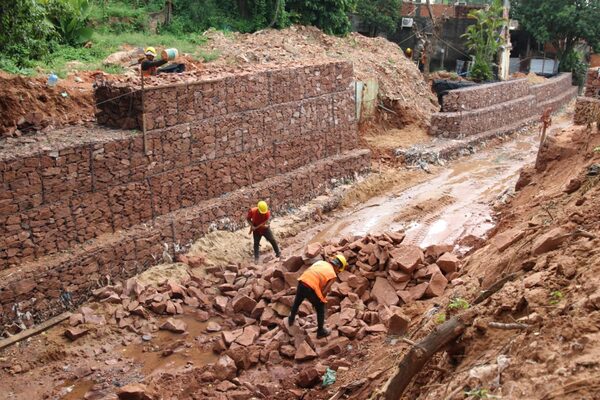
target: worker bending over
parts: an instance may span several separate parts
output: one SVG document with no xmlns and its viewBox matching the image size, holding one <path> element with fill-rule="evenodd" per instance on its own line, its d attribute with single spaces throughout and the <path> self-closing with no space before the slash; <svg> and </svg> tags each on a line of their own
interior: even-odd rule
<svg viewBox="0 0 600 400">
<path fill-rule="evenodd" d="M 315 309 L 317 316 L 317 338 L 322 338 L 328 336 L 331 332 L 324 327 L 325 315 L 326 296 L 331 286 L 336 280 L 338 274 L 346 269 L 348 264 L 344 255 L 338 254 L 328 262 L 326 261 L 318 261 L 313 264 L 299 277 L 296 295 L 288 320 L 289 326 L 293 325 L 299 308 L 304 299 L 308 299 Z"/>
<path fill-rule="evenodd" d="M 155 60 L 156 55 L 156 51 L 154 47 L 147 47 L 144 52 L 146 57 L 141 62 L 141 70 L 143 76 L 153 76 L 159 73 L 179 73 L 185 71 L 185 64 L 171 64 L 162 68 L 158 68 L 160 67 L 169 61 L 161 59 L 159 60 Z"/>
<path fill-rule="evenodd" d="M 275 251 L 276 257 L 280 257 L 280 250 L 272 232 L 268 224 L 271 216 L 267 203 L 264 201 L 259 201 L 256 207 L 250 209 L 247 215 L 247 222 L 251 225 L 250 232 L 253 233 L 254 249 L 254 259 L 257 264 L 259 260 L 259 251 L 261 238 L 265 237 L 272 246 L 274 251 Z"/>
</svg>

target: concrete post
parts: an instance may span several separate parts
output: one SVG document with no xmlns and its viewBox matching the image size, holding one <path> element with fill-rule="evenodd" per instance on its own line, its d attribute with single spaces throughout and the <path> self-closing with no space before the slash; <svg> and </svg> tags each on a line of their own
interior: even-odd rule
<svg viewBox="0 0 600 400">
<path fill-rule="evenodd" d="M 505 26 L 503 27 L 502 36 L 504 40 L 504 45 L 500 48 L 498 56 L 498 75 L 499 79 L 503 81 L 509 79 L 510 71 L 510 55 L 512 47 L 510 39 L 509 22 L 510 0 L 504 0 L 503 13 L 503 18 L 505 22 Z"/>
</svg>

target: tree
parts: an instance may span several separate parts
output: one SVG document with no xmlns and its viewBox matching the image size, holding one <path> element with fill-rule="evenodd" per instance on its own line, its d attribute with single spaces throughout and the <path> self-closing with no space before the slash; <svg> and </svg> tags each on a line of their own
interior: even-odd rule
<svg viewBox="0 0 600 400">
<path fill-rule="evenodd" d="M 347 34 L 351 28 L 349 17 L 349 13 L 353 12 L 356 6 L 356 0 L 288 0 L 287 5 L 290 15 L 290 19 L 294 22 L 306 25 L 313 25 L 318 27 L 327 33 L 331 34 L 342 35 Z"/>
<path fill-rule="evenodd" d="M 501 35 L 501 31 L 505 24 L 503 17 L 503 6 L 501 0 L 494 0 L 490 6 L 483 9 L 473 10 L 467 15 L 475 20 L 475 24 L 469 26 L 463 36 L 466 40 L 466 47 L 474 56 L 474 61 L 470 76 L 477 81 L 484 81 L 493 79 L 493 73 L 492 69 L 494 61 L 499 49 L 504 43 Z"/>
<path fill-rule="evenodd" d="M 572 57 L 576 46 L 582 39 L 596 50 L 600 50 L 600 1 L 596 0 L 511 0 L 512 17 L 518 20 L 521 26 L 527 31 L 540 43 L 551 42 L 558 51 L 558 57 L 562 64 Z"/>
<path fill-rule="evenodd" d="M 401 0 L 358 0 L 356 8 L 356 12 L 361 18 L 363 23 L 365 23 L 369 28 L 369 32 L 370 36 L 377 36 L 380 31 L 383 31 L 389 33 L 393 33 L 397 30 L 398 22 L 400 18 Z"/>
<path fill-rule="evenodd" d="M 53 27 L 46 17 L 46 11 L 44 7 L 35 0 L 13 0 L 0 3 L 0 52 L 6 58 L 14 60 L 18 66 L 27 66 L 29 60 L 35 59 L 39 59 L 48 54 L 49 49 L 49 45 L 48 41 L 52 38 L 55 32 Z"/>
</svg>

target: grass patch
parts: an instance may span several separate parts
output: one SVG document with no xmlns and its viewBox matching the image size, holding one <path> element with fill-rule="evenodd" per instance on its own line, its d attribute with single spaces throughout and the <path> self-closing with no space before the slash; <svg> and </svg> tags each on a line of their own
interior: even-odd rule
<svg viewBox="0 0 600 400">
<path fill-rule="evenodd" d="M 122 46 L 140 47 L 153 46 L 159 48 L 176 48 L 182 53 L 190 54 L 193 58 L 207 62 L 214 60 L 219 57 L 219 53 L 214 51 L 208 51 L 202 48 L 208 39 L 198 34 L 190 34 L 183 37 L 168 33 L 160 34 L 149 34 L 141 32 L 126 32 L 118 34 L 104 31 L 95 31 L 92 40 L 91 48 L 64 46 L 58 46 L 52 54 L 42 60 L 35 62 L 33 67 L 25 69 L 19 68 L 8 60 L 0 61 L 0 69 L 13 73 L 27 75 L 45 74 L 53 71 L 61 78 L 65 78 L 70 71 L 75 70 L 81 71 L 102 70 L 108 73 L 115 74 L 124 72 L 124 68 L 117 66 L 105 66 L 102 62 L 109 55 L 120 50 Z"/>
</svg>

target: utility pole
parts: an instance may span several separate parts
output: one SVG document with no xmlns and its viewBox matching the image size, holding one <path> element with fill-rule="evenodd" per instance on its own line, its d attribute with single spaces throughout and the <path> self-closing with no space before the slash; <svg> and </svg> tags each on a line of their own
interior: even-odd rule
<svg viewBox="0 0 600 400">
<path fill-rule="evenodd" d="M 512 47 L 510 37 L 509 23 L 510 1 L 508 0 L 504 0 L 503 9 L 503 16 L 504 24 L 501 36 L 503 40 L 504 44 L 500 48 L 498 56 L 498 75 L 499 79 L 503 81 L 509 79 L 510 71 L 510 55 Z"/>
</svg>

